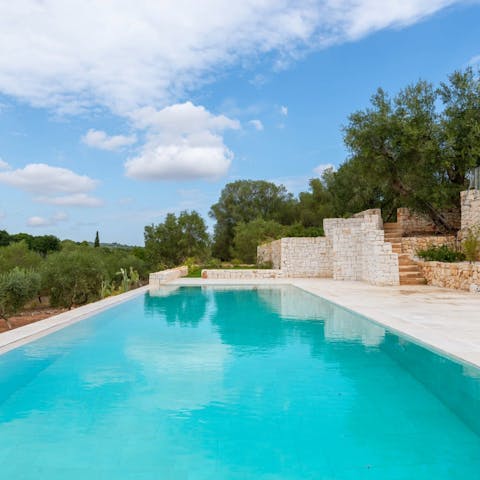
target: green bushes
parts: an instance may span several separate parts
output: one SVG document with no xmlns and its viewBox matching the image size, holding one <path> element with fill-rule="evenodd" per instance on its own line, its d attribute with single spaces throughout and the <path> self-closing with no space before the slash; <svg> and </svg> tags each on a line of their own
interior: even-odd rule
<svg viewBox="0 0 480 480">
<path fill-rule="evenodd" d="M 9 328 L 12 328 L 8 318 L 19 311 L 25 304 L 36 296 L 40 287 L 40 275 L 36 272 L 29 270 L 25 270 L 17 267 L 8 272 L 0 274 L 0 317 L 5 320 Z"/>
<path fill-rule="evenodd" d="M 432 246 L 426 249 L 418 251 L 417 255 L 421 258 L 427 261 L 454 262 L 466 261 L 473 262 L 479 260 L 480 248 L 480 225 L 469 229 L 467 235 L 464 239 L 461 245 L 461 250 L 449 247 L 448 245 Z"/>
<path fill-rule="evenodd" d="M 479 257 L 480 245 L 480 227 L 478 226 L 469 230 L 467 235 L 463 242 L 462 247 L 463 245 L 463 250 L 468 261 L 472 262 L 476 261 Z"/>
<path fill-rule="evenodd" d="M 284 226 L 273 220 L 264 220 L 260 218 L 247 223 L 239 223 L 234 229 L 234 236 L 232 252 L 232 257 L 248 264 L 252 264 L 256 262 L 257 250 L 257 246 L 268 241 L 275 240 L 284 236 L 286 229 Z"/>
<path fill-rule="evenodd" d="M 178 216 L 172 213 L 167 214 L 164 222 L 157 225 L 153 224 L 145 227 L 144 234 L 145 242 L 144 257 L 153 271 L 174 267 L 180 265 L 188 259 L 193 257 L 201 262 L 210 257 L 210 240 L 204 220 L 195 210 L 190 212 L 186 211 L 182 211 Z"/>
<path fill-rule="evenodd" d="M 9 235 L 5 231 L 0 231 L 0 240 L 3 244 L 0 248 L 0 316 L 11 326 L 7 319 L 15 314 L 37 295 L 47 297 L 51 306 L 70 308 L 75 305 L 80 305 L 139 286 L 149 273 L 146 261 L 141 257 L 144 249 L 94 247 L 86 243 L 79 244 L 68 240 L 58 243 L 55 236 L 32 237 L 26 234 Z M 55 251 L 58 246 L 61 250 Z"/>
<path fill-rule="evenodd" d="M 464 261 L 466 257 L 464 253 L 452 248 L 447 245 L 443 245 L 439 246 L 431 246 L 428 248 L 417 252 L 417 255 L 421 258 L 427 261 L 451 262 L 455 262 Z"/>
<path fill-rule="evenodd" d="M 31 269 L 38 270 L 42 261 L 41 255 L 29 249 L 28 245 L 25 240 L 16 243 L 12 243 L 8 246 L 0 247 L 0 273 L 5 273 L 17 267 L 25 269 Z"/>
<path fill-rule="evenodd" d="M 262 244 L 285 237 L 316 237 L 324 235 L 323 228 L 314 226 L 306 227 L 299 223 L 295 223 L 291 225 L 283 225 L 273 220 L 264 220 L 261 217 L 247 223 L 241 222 L 234 227 L 234 231 L 233 246 L 231 250 L 231 264 L 237 263 L 252 264 L 256 263 L 257 257 L 257 246 Z"/>
<path fill-rule="evenodd" d="M 51 305 L 65 307 L 70 309 L 74 304 L 84 304 L 96 300 L 100 297 L 102 282 L 106 276 L 106 272 L 105 267 L 99 256 L 95 255 L 90 252 L 87 253 L 80 250 L 64 251 L 52 254 L 47 259 L 42 271 L 42 288 L 49 293 Z"/>
</svg>

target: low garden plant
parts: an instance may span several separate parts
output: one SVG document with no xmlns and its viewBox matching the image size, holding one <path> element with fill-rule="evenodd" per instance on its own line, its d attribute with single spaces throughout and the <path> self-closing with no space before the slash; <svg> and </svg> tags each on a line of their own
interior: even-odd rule
<svg viewBox="0 0 480 480">
<path fill-rule="evenodd" d="M 462 246 L 467 260 L 470 262 L 474 262 L 479 259 L 480 245 L 480 226 L 477 226 L 470 229 L 469 230 L 467 235 L 463 242 Z"/>
<path fill-rule="evenodd" d="M 443 245 L 439 246 L 431 246 L 425 249 L 417 251 L 417 255 L 424 260 L 429 261 L 450 262 L 448 263 L 464 261 L 466 257 L 465 253 L 454 248 L 452 248 L 447 245 Z"/>
</svg>

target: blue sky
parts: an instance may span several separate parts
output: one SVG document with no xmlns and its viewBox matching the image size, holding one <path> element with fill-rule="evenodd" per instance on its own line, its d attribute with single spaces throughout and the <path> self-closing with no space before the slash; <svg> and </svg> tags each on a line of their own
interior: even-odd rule
<svg viewBox="0 0 480 480">
<path fill-rule="evenodd" d="M 143 244 L 143 226 L 162 221 L 166 213 L 195 208 L 205 216 L 226 182 L 241 178 L 266 179 L 283 183 L 294 193 L 308 189 L 308 181 L 326 165 L 339 165 L 347 157 L 340 130 L 351 112 L 367 107 L 370 97 L 379 86 L 392 93 L 421 77 L 437 84 L 456 69 L 480 63 L 480 2 L 447 0 L 348 0 L 246 1 L 235 4 L 221 0 L 149 2 L 145 0 L 125 1 L 112 9 L 111 3 L 98 1 L 20 0 L 0 4 L 0 228 L 13 233 L 51 234 L 76 240 L 92 240 L 99 229 L 101 241 Z"/>
</svg>

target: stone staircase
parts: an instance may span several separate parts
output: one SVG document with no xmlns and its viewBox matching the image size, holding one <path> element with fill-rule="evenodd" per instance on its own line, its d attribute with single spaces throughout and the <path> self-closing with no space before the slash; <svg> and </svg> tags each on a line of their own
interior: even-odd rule
<svg viewBox="0 0 480 480">
<path fill-rule="evenodd" d="M 402 253 L 402 246 L 401 241 L 402 233 L 401 229 L 397 223 L 384 223 L 384 241 L 392 244 L 392 252 L 398 254 L 399 264 L 399 269 L 400 285 L 422 285 L 426 283 L 426 281 L 421 272 L 417 264 L 412 260 L 408 254 Z"/>
</svg>

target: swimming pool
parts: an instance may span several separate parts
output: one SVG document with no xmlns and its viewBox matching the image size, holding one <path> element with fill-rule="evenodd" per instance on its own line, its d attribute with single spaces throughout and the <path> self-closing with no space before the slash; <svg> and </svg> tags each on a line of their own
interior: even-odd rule
<svg viewBox="0 0 480 480">
<path fill-rule="evenodd" d="M 120 305 L 0 356 L 0 478 L 10 479 L 262 479 L 480 479 L 480 372 L 424 349 L 347 310 L 298 289 L 286 287 L 168 287 Z"/>
</svg>

